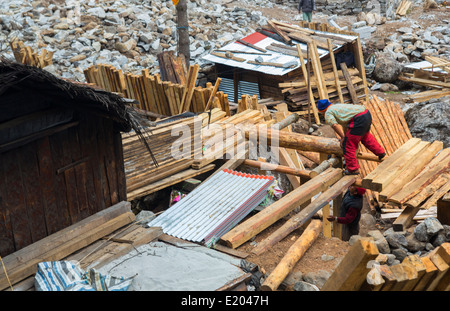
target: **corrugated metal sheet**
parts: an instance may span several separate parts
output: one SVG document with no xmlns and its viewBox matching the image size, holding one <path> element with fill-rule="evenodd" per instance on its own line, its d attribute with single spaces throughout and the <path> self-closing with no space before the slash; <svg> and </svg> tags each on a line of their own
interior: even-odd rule
<svg viewBox="0 0 450 311">
<path fill-rule="evenodd" d="M 240 54 L 235 55 L 246 60 L 245 62 L 240 62 L 230 59 L 226 59 L 209 54 L 203 57 L 203 59 L 213 62 L 239 68 L 256 71 L 272 75 L 276 75 L 279 76 L 284 75 L 300 67 L 299 58 L 272 51 L 268 51 L 269 56 L 262 56 L 264 61 L 264 62 L 285 63 L 293 61 L 297 61 L 298 65 L 291 68 L 283 68 L 271 66 L 260 65 L 256 65 L 248 63 L 247 60 L 255 60 L 255 58 L 262 55 Z M 239 51 L 248 52 L 257 52 L 257 51 L 238 42 L 232 42 L 219 49 L 222 50 Z M 252 42 L 255 46 L 266 49 L 266 47 L 273 43 L 283 44 L 282 43 L 271 38 L 258 33 L 263 39 L 257 42 Z M 328 50 L 318 48 L 319 57 L 323 57 L 329 53 Z M 355 39 L 358 37 L 354 36 L 337 34 L 332 34 L 347 39 Z M 293 40 L 292 40 L 294 44 L 298 44 L 306 49 L 306 44 Z M 242 39 L 245 41 L 251 41 L 245 39 L 253 35 L 250 35 Z M 340 47 L 339 45 L 336 49 Z"/>
<path fill-rule="evenodd" d="M 214 175 L 195 189 L 182 199 L 153 220 L 147 225 L 157 227 L 161 227 L 164 233 L 179 238 L 195 242 L 202 242 L 209 246 L 215 244 L 219 238 L 233 227 L 254 209 L 265 198 L 268 189 L 274 180 L 273 176 L 264 176 L 247 174 L 229 170 L 223 170 Z"/>
<path fill-rule="evenodd" d="M 240 99 L 242 95 L 246 94 L 249 95 L 257 95 L 260 100 L 260 96 L 258 83 L 252 82 L 243 81 L 239 81 L 238 86 L 238 99 Z M 219 86 L 219 91 L 223 91 L 224 93 L 228 94 L 228 100 L 232 102 L 237 102 L 237 101 L 234 97 L 234 81 L 231 79 L 226 78 L 222 78 L 221 82 Z"/>
</svg>

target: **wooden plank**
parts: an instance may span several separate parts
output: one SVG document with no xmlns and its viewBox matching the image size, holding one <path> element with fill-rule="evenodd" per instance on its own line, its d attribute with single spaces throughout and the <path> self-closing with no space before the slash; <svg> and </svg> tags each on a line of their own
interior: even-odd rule
<svg viewBox="0 0 450 311">
<path fill-rule="evenodd" d="M 420 192 L 424 188 L 430 184 L 436 177 L 445 172 L 450 168 L 450 148 L 446 148 L 437 155 L 429 164 L 424 167 L 421 174 L 418 175 L 404 186 L 401 190 L 396 193 L 389 198 L 390 201 L 399 204 L 403 204 Z"/>
<path fill-rule="evenodd" d="M 305 83 L 307 86 L 308 82 L 308 78 L 310 78 L 310 74 L 309 74 L 305 64 L 303 56 L 302 51 L 299 44 L 296 45 L 297 49 L 297 50 L 300 60 L 301 67 L 304 79 L 305 79 Z M 321 124 L 314 98 L 311 90 L 310 88 L 308 94 L 309 97 L 309 101 L 312 108 L 316 124 L 319 125 Z"/>
<path fill-rule="evenodd" d="M 338 73 L 336 64 L 334 56 L 333 48 L 330 39 L 327 39 L 329 55 L 332 63 L 333 71 L 335 82 L 336 87 L 338 94 L 340 102 L 343 103 L 344 101 L 342 93 L 340 86 Z"/>
<path fill-rule="evenodd" d="M 362 186 L 367 189 L 370 189 L 373 179 L 382 172 L 388 170 L 390 166 L 391 166 L 397 161 L 411 149 L 421 141 L 418 137 L 411 139 L 400 148 L 378 165 L 377 168 L 365 177 L 363 178 L 362 182 Z"/>
<path fill-rule="evenodd" d="M 429 257 L 431 261 L 437 269 L 436 273 L 433 279 L 432 278 L 425 288 L 425 291 L 432 291 L 437 290 L 437 288 L 440 282 L 444 277 L 447 273 L 449 269 L 449 263 L 448 265 L 439 253 L 435 252 L 428 256 Z"/>
<path fill-rule="evenodd" d="M 352 102 L 353 104 L 357 104 L 359 103 L 354 86 L 353 85 L 348 69 L 345 63 L 344 62 L 340 64 L 340 67 L 344 75 L 344 77 L 347 83 L 347 88 L 351 97 Z"/>
<path fill-rule="evenodd" d="M 359 238 L 351 247 L 344 258 L 336 268 L 330 277 L 321 288 L 321 291 L 355 291 L 359 290 L 365 280 L 366 276 L 370 269 L 367 267 L 367 263 L 371 260 L 375 259 L 379 254 L 377 247 L 372 239 L 368 238 Z"/>
<path fill-rule="evenodd" d="M 381 174 L 377 175 L 372 181 L 370 189 L 374 191 L 380 192 L 384 189 L 398 176 L 402 175 L 402 172 L 411 165 L 416 165 L 417 159 L 431 144 L 431 142 L 421 141 L 411 149 L 404 155 L 399 159 L 389 166 L 388 170 L 384 170 Z"/>
</svg>

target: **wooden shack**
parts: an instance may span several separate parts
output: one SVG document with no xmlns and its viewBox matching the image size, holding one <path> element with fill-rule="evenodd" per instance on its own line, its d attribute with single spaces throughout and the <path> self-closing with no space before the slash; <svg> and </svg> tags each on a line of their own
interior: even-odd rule
<svg viewBox="0 0 450 311">
<path fill-rule="evenodd" d="M 139 115 L 118 95 L 60 79 L 41 69 L 3 60 L 0 65 L 0 255 L 5 256 L 83 219 L 97 212 L 127 199 L 122 147 L 121 132 L 135 130 L 142 135 Z"/>
<path fill-rule="evenodd" d="M 296 25 L 273 21 L 269 21 L 268 25 L 241 39 L 230 43 L 203 58 L 215 64 L 216 75 L 222 79 L 219 89 L 227 93 L 231 101 L 238 102 L 242 94 L 257 95 L 260 99 L 269 98 L 277 100 L 285 100 L 291 111 L 298 111 L 305 110 L 308 102 L 307 83 L 308 69 L 310 74 L 312 93 L 315 102 L 323 98 L 327 98 L 332 102 L 354 102 L 367 99 L 368 90 L 366 83 L 365 69 L 360 39 L 357 33 L 337 29 L 326 24 L 300 22 Z M 348 68 L 341 69 L 340 64 L 345 61 Z M 308 68 L 308 59 L 312 65 Z M 300 55 L 298 48 L 302 51 Z"/>
</svg>

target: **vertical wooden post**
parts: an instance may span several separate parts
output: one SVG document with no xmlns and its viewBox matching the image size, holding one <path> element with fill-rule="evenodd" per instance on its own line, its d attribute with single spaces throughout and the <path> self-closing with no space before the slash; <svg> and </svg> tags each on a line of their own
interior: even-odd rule
<svg viewBox="0 0 450 311">
<path fill-rule="evenodd" d="M 190 64 L 190 53 L 189 30 L 188 20 L 187 7 L 187 0 L 180 0 L 176 6 L 177 16 L 177 26 L 178 38 L 179 38 L 177 46 L 178 54 L 182 54 L 185 56 L 186 68 L 189 68 Z"/>
</svg>

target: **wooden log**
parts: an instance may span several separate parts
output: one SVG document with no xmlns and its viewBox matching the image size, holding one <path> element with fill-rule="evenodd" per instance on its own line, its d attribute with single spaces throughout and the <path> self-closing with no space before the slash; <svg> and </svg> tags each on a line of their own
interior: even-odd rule
<svg viewBox="0 0 450 311">
<path fill-rule="evenodd" d="M 315 195 L 324 190 L 330 185 L 337 181 L 342 175 L 342 170 L 338 169 L 330 169 L 325 172 L 303 184 L 289 193 L 285 196 L 272 204 L 253 216 L 237 226 L 221 237 L 221 241 L 230 247 L 235 248 L 241 245 L 277 221 L 282 218 L 301 205 L 309 200 Z"/>
<path fill-rule="evenodd" d="M 338 181 L 320 195 L 311 203 L 294 216 L 292 217 L 284 224 L 263 241 L 258 244 L 251 252 L 257 255 L 260 255 L 278 242 L 283 239 L 293 231 L 299 228 L 309 220 L 312 216 L 329 203 L 356 181 L 356 176 L 344 176 Z"/>
<path fill-rule="evenodd" d="M 245 165 L 267 171 L 274 171 L 282 173 L 301 177 L 309 179 L 310 177 L 310 172 L 309 170 L 299 169 L 282 165 L 253 160 L 247 159 L 245 159 L 243 163 Z"/>
<path fill-rule="evenodd" d="M 367 263 L 371 260 L 375 259 L 379 254 L 377 247 L 372 238 L 359 238 L 351 247 L 347 254 L 336 268 L 330 277 L 321 288 L 321 291 L 356 291 L 360 289 L 366 278 L 367 273 L 369 272 L 369 268 L 367 268 Z"/>
<path fill-rule="evenodd" d="M 337 167 L 342 163 L 341 159 L 336 157 L 332 157 L 332 158 L 322 161 L 322 163 L 312 170 L 311 171 L 309 176 L 312 178 L 318 175 L 327 169 L 331 167 Z"/>
<path fill-rule="evenodd" d="M 291 38 L 288 37 L 285 32 L 281 30 L 278 26 L 273 23 L 272 21 L 268 20 L 267 22 L 279 36 L 283 39 L 286 44 L 291 45 L 292 45 L 292 41 Z"/>
<path fill-rule="evenodd" d="M 297 122 L 299 119 L 299 115 L 294 113 L 292 114 L 289 115 L 289 116 L 273 125 L 271 127 L 277 130 L 280 130 L 285 128 L 293 123 Z"/>
<path fill-rule="evenodd" d="M 245 132 L 246 137 L 247 139 L 253 135 L 259 139 L 265 140 L 270 144 L 272 137 L 276 137 L 278 141 L 279 147 L 294 149 L 305 151 L 310 151 L 328 154 L 334 154 L 340 156 L 344 155 L 342 149 L 340 146 L 338 139 L 303 134 L 290 132 L 288 133 L 268 128 L 267 131 L 260 131 L 257 129 L 253 129 Z M 357 154 L 357 158 L 379 162 L 378 157 L 372 154 L 358 152 Z"/>
<path fill-rule="evenodd" d="M 286 277 L 292 270 L 297 262 L 302 258 L 305 253 L 311 246 L 315 241 L 321 232 L 322 224 L 320 220 L 313 220 L 307 227 L 302 234 L 291 247 L 290 247 L 285 255 L 275 268 L 266 279 L 262 285 L 260 290 L 267 291 L 272 291 L 276 290 Z"/>
</svg>

